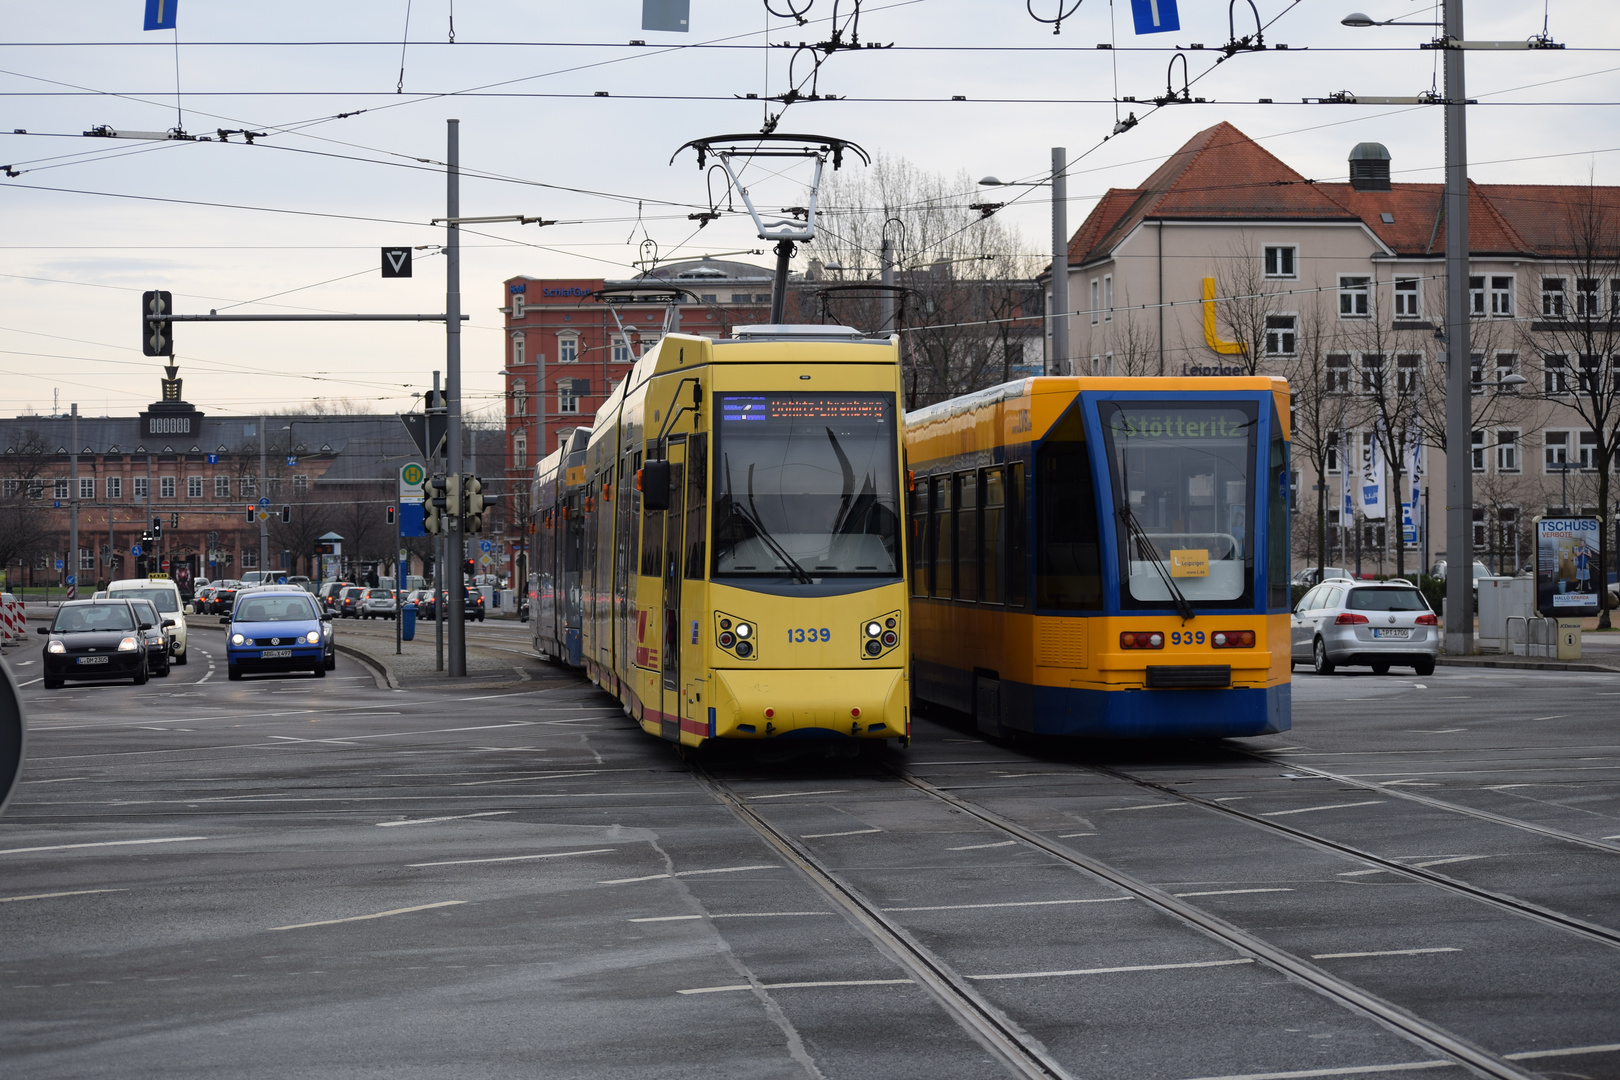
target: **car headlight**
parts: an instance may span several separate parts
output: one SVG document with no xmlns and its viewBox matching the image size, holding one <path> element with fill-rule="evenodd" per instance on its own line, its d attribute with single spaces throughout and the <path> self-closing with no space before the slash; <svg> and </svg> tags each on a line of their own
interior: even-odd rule
<svg viewBox="0 0 1620 1080">
<path fill-rule="evenodd" d="M 136 651 L 140 646 L 138 639 L 132 636 L 127 636 L 121 640 L 118 646 L 118 652 Z"/>
<path fill-rule="evenodd" d="M 321 639 L 321 633 L 317 630 L 310 630 L 305 636 L 305 640 L 311 644 L 318 644 Z"/>
<path fill-rule="evenodd" d="M 240 633 L 234 633 L 231 638 L 231 644 L 240 646 L 246 642 L 244 636 Z"/>
<path fill-rule="evenodd" d="M 59 640 L 51 640 L 47 646 L 47 652 L 54 654 L 61 654 L 65 653 L 65 646 L 63 642 Z"/>
</svg>

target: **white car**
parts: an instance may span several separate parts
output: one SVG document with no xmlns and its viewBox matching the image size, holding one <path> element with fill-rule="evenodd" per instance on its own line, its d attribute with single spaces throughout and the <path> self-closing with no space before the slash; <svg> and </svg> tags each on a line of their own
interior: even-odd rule
<svg viewBox="0 0 1620 1080">
<path fill-rule="evenodd" d="M 187 629 L 185 615 L 190 613 L 175 582 L 167 577 L 123 579 L 111 581 L 106 591 L 108 599 L 149 599 L 164 620 L 172 619 L 176 622 L 173 628 L 173 664 L 183 665 L 188 662 Z"/>
</svg>

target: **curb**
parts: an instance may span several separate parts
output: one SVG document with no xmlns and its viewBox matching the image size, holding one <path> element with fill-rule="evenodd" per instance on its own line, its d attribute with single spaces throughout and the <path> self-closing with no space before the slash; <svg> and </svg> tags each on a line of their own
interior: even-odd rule
<svg viewBox="0 0 1620 1080">
<path fill-rule="evenodd" d="M 379 689 L 398 690 L 402 689 L 395 675 L 386 663 L 366 652 L 338 641 L 334 643 L 334 650 L 357 660 L 369 669 Z"/>
<path fill-rule="evenodd" d="M 1439 664 L 1451 666 L 1508 669 L 1603 673 L 1620 674 L 1620 668 L 1593 663 L 1581 662 L 1539 661 L 1514 657 L 1491 658 L 1474 656 L 1464 657 L 1449 657 L 1442 655 L 1436 659 Z"/>
</svg>

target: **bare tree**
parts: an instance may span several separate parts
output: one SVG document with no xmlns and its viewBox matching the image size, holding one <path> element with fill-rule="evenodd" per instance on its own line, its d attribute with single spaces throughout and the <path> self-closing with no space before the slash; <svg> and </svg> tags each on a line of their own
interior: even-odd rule
<svg viewBox="0 0 1620 1080">
<path fill-rule="evenodd" d="M 1215 316 L 1221 339 L 1237 344 L 1239 351 L 1230 362 L 1252 375 L 1257 373 L 1262 359 L 1266 354 L 1266 338 L 1280 309 L 1294 306 L 1294 298 L 1282 295 L 1280 282 L 1265 278 L 1263 262 L 1253 254 L 1255 248 L 1247 234 L 1240 234 L 1224 256 L 1211 255 L 1217 266 Z"/>
<path fill-rule="evenodd" d="M 1336 349 L 1338 325 L 1318 293 L 1300 305 L 1293 342 L 1280 338 L 1267 341 L 1268 367 L 1288 380 L 1292 407 L 1291 443 L 1294 461 L 1306 463 L 1317 481 L 1309 551 L 1314 552 L 1319 576 L 1327 561 L 1327 479 L 1330 453 L 1338 452 L 1340 468 L 1347 467 L 1345 448 L 1337 445 L 1345 424 L 1346 396 L 1330 383 L 1326 357 Z"/>
<path fill-rule="evenodd" d="M 0 571 L 15 563 L 23 563 L 44 550 L 50 538 L 50 517 L 45 513 L 42 475 L 51 457 L 43 435 L 37 429 L 27 428 L 19 432 L 5 457 L 5 478 L 0 481 Z"/>
</svg>

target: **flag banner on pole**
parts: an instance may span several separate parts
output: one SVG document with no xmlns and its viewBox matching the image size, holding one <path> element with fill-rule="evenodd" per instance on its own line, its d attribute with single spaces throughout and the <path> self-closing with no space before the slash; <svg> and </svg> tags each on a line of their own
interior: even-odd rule
<svg viewBox="0 0 1620 1080">
<path fill-rule="evenodd" d="M 173 29 L 177 28 L 176 13 L 178 0 L 146 0 L 145 9 L 145 17 L 143 29 L 147 31 L 156 30 Z"/>
<path fill-rule="evenodd" d="M 1355 471 L 1351 465 L 1351 456 L 1353 444 L 1353 433 L 1347 429 L 1339 434 L 1339 462 L 1340 468 L 1342 500 L 1341 515 L 1344 521 L 1348 522 L 1354 517 L 1355 509 L 1353 494 L 1353 478 Z"/>
<path fill-rule="evenodd" d="M 1380 430 L 1363 434 L 1362 461 L 1362 473 L 1358 487 L 1360 508 L 1364 518 L 1379 520 L 1386 518 L 1384 470 Z"/>
</svg>

